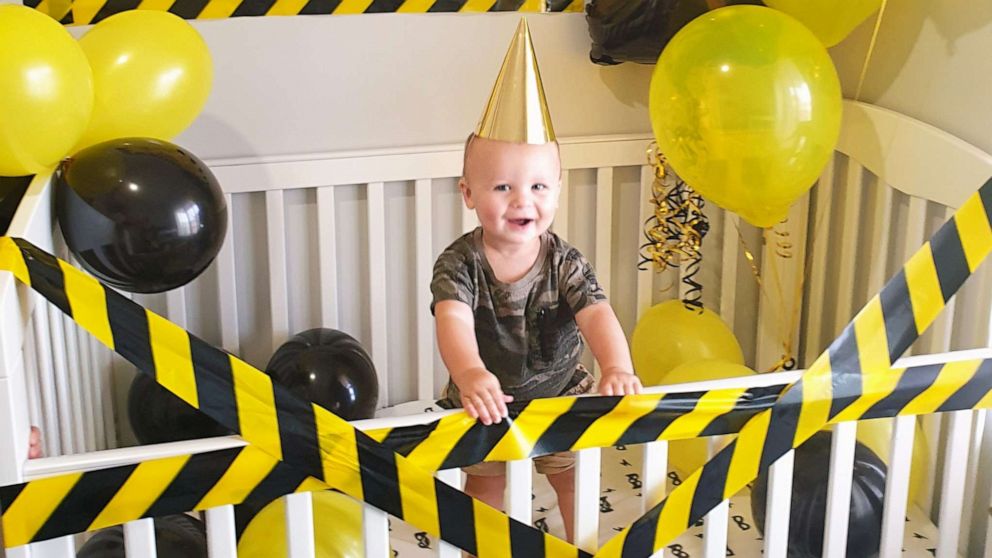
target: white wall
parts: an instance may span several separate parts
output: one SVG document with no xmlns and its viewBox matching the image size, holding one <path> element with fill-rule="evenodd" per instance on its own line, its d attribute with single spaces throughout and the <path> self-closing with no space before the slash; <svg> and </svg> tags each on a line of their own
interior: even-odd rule
<svg viewBox="0 0 992 558">
<path fill-rule="evenodd" d="M 986 0 L 889 0 L 861 94 L 862 100 L 907 114 L 958 136 L 988 152 L 992 152 L 992 103 L 989 99 L 992 82 L 992 4 Z M 841 77 L 845 96 L 854 98 L 874 23 L 874 16 L 846 40 L 831 51 Z"/>
<path fill-rule="evenodd" d="M 213 90 L 203 113 L 176 141 L 204 159 L 461 142 L 477 123 L 520 14 L 501 14 L 373 14 L 353 16 L 264 17 L 192 22 L 207 40 L 216 66 Z M 588 61 L 589 41 L 583 14 L 532 14 L 528 17 L 557 134 L 563 136 L 650 132 L 646 103 L 651 67 L 627 64 L 616 67 L 599 67 Z"/>
</svg>

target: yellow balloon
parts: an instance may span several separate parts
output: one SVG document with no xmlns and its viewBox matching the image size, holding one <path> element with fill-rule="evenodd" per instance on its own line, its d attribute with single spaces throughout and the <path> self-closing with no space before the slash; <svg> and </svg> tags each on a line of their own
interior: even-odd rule
<svg viewBox="0 0 992 558">
<path fill-rule="evenodd" d="M 841 91 L 835 68 L 825 48 L 809 30 L 794 19 L 778 11 L 759 6 L 739 5 L 716 9 L 692 21 L 676 34 L 660 55 L 650 86 L 649 109 L 654 133 L 660 149 L 679 176 L 706 198 L 757 226 L 766 227 L 785 219 L 789 206 L 812 186 L 832 154 L 839 132 L 841 113 Z"/>
<path fill-rule="evenodd" d="M 781 11 L 797 19 L 810 29 L 826 47 L 834 46 L 843 40 L 859 25 L 872 14 L 878 10 L 882 0 L 764 0 L 767 6 Z"/>
<path fill-rule="evenodd" d="M 348 496 L 334 491 L 313 492 L 313 511 L 316 558 L 364 558 L 362 524 L 362 505 Z M 261 510 L 250 522 L 238 541 L 237 550 L 239 558 L 282 558 L 288 556 L 284 498 L 278 498 Z"/>
<path fill-rule="evenodd" d="M 73 37 L 57 22 L 48 16 L 25 6 L 0 4 L 0 131 L 0 176 L 14 176 L 40 173 L 53 167 L 76 143 L 87 126 L 93 106 L 93 79 L 86 57 Z"/>
<path fill-rule="evenodd" d="M 672 384 L 756 375 L 755 371 L 741 364 L 719 360 L 703 360 L 681 364 L 663 377 L 663 384 Z M 709 460 L 708 453 L 709 438 L 696 438 L 695 439 L 677 440 L 670 442 L 669 448 L 669 466 L 679 472 L 683 477 L 702 467 Z M 728 444 L 734 439 L 733 435 L 716 437 L 714 453 Z"/>
<path fill-rule="evenodd" d="M 204 106 L 211 88 L 213 69 L 207 45 L 197 31 L 185 20 L 168 12 L 153 10 L 135 10 L 116 14 L 100 22 L 80 38 L 79 42 L 93 67 L 95 95 L 93 117 L 77 149 L 120 137 L 142 137 L 170 140 L 191 124 Z"/>
<path fill-rule="evenodd" d="M 687 309 L 679 300 L 671 300 L 656 305 L 646 311 L 635 327 L 631 341 L 631 351 L 635 370 L 645 386 L 661 384 L 666 374 L 683 363 L 713 358 L 743 365 L 743 354 L 738 342 L 730 330 L 717 314 L 705 308 L 702 313 Z"/>
<path fill-rule="evenodd" d="M 862 421 L 858 421 L 857 440 L 869 448 L 885 463 L 889 464 L 889 455 L 894 419 L 886 418 Z M 926 486 L 929 457 L 925 435 L 922 426 L 917 422 L 915 430 L 908 494 L 910 503 L 916 502 L 921 490 Z"/>
</svg>

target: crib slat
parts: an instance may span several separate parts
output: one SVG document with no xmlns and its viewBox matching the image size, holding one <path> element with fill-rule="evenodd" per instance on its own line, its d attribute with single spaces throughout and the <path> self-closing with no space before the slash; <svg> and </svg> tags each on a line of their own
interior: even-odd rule
<svg viewBox="0 0 992 558">
<path fill-rule="evenodd" d="M 813 362 L 823 349 L 821 345 L 825 323 L 829 320 L 824 312 L 824 295 L 826 287 L 826 275 L 831 237 L 830 228 L 834 182 L 835 154 L 830 160 L 821 175 L 816 187 L 816 205 L 813 229 L 814 236 L 811 242 L 812 253 L 809 273 L 808 318 L 806 328 L 804 364 L 808 365 Z M 833 330 L 832 326 L 826 329 Z"/>
<path fill-rule="evenodd" d="M 918 250 L 925 240 L 926 201 L 921 198 L 911 197 L 909 200 L 909 206 L 905 231 L 904 236 L 905 241 L 902 248 L 903 252 L 898 259 L 899 262 L 904 262 L 913 254 Z M 909 356 L 918 352 L 914 345 L 909 348 L 903 356 Z M 921 337 L 925 338 L 929 334 L 925 331 Z"/>
<path fill-rule="evenodd" d="M 443 482 L 457 488 L 461 488 L 461 473 L 460 469 L 448 469 L 436 472 L 436 477 Z M 461 558 L 462 554 L 458 548 L 444 541 L 439 539 L 436 552 L 438 558 Z"/>
<path fill-rule="evenodd" d="M 882 528 L 879 558 L 898 558 L 902 556 L 902 550 L 908 495 L 916 416 L 901 416 L 894 418 L 891 447 L 889 454 L 882 522 Z"/>
<path fill-rule="evenodd" d="M 153 558 L 157 557 L 153 519 L 147 518 L 125 523 L 124 527 L 125 556 L 132 557 Z"/>
<path fill-rule="evenodd" d="M 284 194 L 282 190 L 266 191 L 265 196 L 269 283 L 271 327 L 272 335 L 272 350 L 276 350 L 290 335 L 290 328 L 288 311 L 287 262 L 286 254 Z"/>
<path fill-rule="evenodd" d="M 704 526 L 703 549 L 705 558 L 724 558 L 727 554 L 729 500 L 724 500 L 710 511 L 705 517 Z M 718 451 L 719 440 L 715 437 L 709 437 L 708 442 L 708 457 L 712 458 Z"/>
<path fill-rule="evenodd" d="M 237 554 L 237 545 L 234 506 L 227 505 L 206 510 L 205 514 L 207 535 L 208 554 L 210 558 L 235 558 Z"/>
<path fill-rule="evenodd" d="M 893 189 L 880 181 L 873 190 L 874 196 L 875 210 L 871 220 L 872 228 L 871 244 L 874 263 L 869 267 L 868 293 L 879 293 L 888 278 L 887 273 L 888 259 L 893 256 L 890 252 L 891 220 L 893 201 Z"/>
<path fill-rule="evenodd" d="M 35 347 L 34 336 L 34 328 L 29 323 L 24 335 L 24 357 L 25 375 L 27 387 L 29 418 L 30 424 L 41 428 L 45 428 L 44 416 L 40 399 L 41 395 L 41 388 L 39 382 L 39 376 L 40 372 L 38 368 L 36 351 L 31 349 Z M 16 419 L 14 414 L 11 418 L 12 427 L 17 429 Z"/>
<path fill-rule="evenodd" d="M 935 354 L 950 351 L 952 328 L 956 311 L 956 305 L 958 297 L 954 297 L 946 303 L 945 307 L 937 316 L 934 322 L 928 330 L 930 334 L 929 354 Z M 945 221 L 952 219 L 955 209 L 950 207 L 944 207 L 942 219 Z"/>
<path fill-rule="evenodd" d="M 989 430 L 989 417 L 987 409 L 973 411 L 973 420 L 969 451 L 969 461 L 965 493 L 966 503 L 964 507 L 965 518 L 962 524 L 962 532 L 969 533 L 968 552 L 977 553 L 984 543 L 984 536 L 992 505 L 992 478 L 984 472 L 989 471 L 988 462 L 992 455 L 992 430 Z"/>
<path fill-rule="evenodd" d="M 766 504 L 764 537 L 765 541 L 765 549 L 764 556 L 768 558 L 786 558 L 788 549 L 788 537 L 791 513 L 791 499 L 793 482 L 794 462 L 794 451 L 790 450 L 781 457 L 769 468 Z"/>
<path fill-rule="evenodd" d="M 219 320 L 223 347 L 234 354 L 240 354 L 240 344 L 237 305 L 237 286 L 235 266 L 235 228 L 231 225 L 226 236 L 216 259 L 218 287 Z M 233 200 L 231 194 L 225 194 L 226 206 L 233 212 Z"/>
<path fill-rule="evenodd" d="M 98 386 L 99 392 L 97 400 L 102 402 L 102 422 L 106 448 L 113 448 L 118 446 L 117 441 L 118 437 L 114 414 L 113 392 L 112 387 L 114 379 L 113 371 L 115 354 L 98 343 L 95 339 L 91 339 L 95 351 L 98 351 Z"/>
<path fill-rule="evenodd" d="M 943 475 L 941 486 L 941 501 L 938 522 L 939 531 L 936 558 L 953 558 L 957 556 L 965 484 L 968 462 L 969 444 L 971 432 L 971 411 L 957 411 L 948 413 L 949 421 Z"/>
<path fill-rule="evenodd" d="M 58 432 L 63 454 L 72 454 L 76 453 L 75 439 L 71 416 L 71 394 L 66 363 L 65 342 L 62 313 L 52 305 L 46 305 L 49 316 L 49 324 L 51 328 L 49 332 L 53 358 L 55 391 L 59 426 Z"/>
<path fill-rule="evenodd" d="M 570 210 L 569 209 L 570 203 L 571 189 L 569 185 L 570 179 L 570 172 L 566 169 L 562 169 L 561 183 L 558 208 L 553 226 L 554 232 L 561 238 L 567 241 L 569 237 Z"/>
<path fill-rule="evenodd" d="M 379 381 L 379 407 L 388 406 L 391 402 L 389 390 L 388 345 L 387 333 L 388 329 L 386 302 L 386 258 L 384 185 L 381 181 L 368 184 L 367 195 L 368 228 L 369 288 L 369 304 L 371 335 L 371 356 L 377 372 Z"/>
<path fill-rule="evenodd" d="M 365 503 L 363 510 L 364 554 L 366 558 L 389 558 L 391 555 L 389 541 L 389 516 L 384 512 Z"/>
<path fill-rule="evenodd" d="M 854 301 L 854 280 L 857 260 L 856 256 L 861 210 L 861 195 L 864 170 L 860 164 L 849 158 L 846 180 L 844 187 L 844 204 L 842 217 L 843 225 L 840 244 L 840 257 L 831 262 L 839 267 L 839 273 L 836 285 L 843 285 L 844 288 L 837 289 L 837 304 L 835 308 L 834 325 L 831 331 L 831 335 L 838 334 L 842 326 L 850 321 L 855 311 L 854 304 L 861 301 Z"/>
<path fill-rule="evenodd" d="M 321 322 L 324 328 L 338 328 L 337 263 L 335 197 L 334 186 L 324 186 L 317 189 L 318 240 L 319 260 L 321 315 Z"/>
<path fill-rule="evenodd" d="M 597 448 L 576 451 L 574 503 L 574 534 L 576 546 L 589 552 L 595 552 L 598 548 L 600 483 L 601 461 L 601 450 Z"/>
<path fill-rule="evenodd" d="M 187 308 L 185 294 L 185 288 L 178 288 L 167 292 L 166 297 L 168 319 L 186 329 L 188 321 Z"/>
<path fill-rule="evenodd" d="M 531 524 L 532 508 L 532 459 L 509 461 L 506 465 L 507 481 L 505 498 L 507 513 L 513 518 L 525 524 Z"/>
<path fill-rule="evenodd" d="M 608 297 L 611 297 L 612 251 L 613 207 L 614 189 L 615 191 L 613 167 L 597 169 L 596 209 L 595 222 L 596 229 L 595 242 L 595 264 L 597 278 Z"/>
<path fill-rule="evenodd" d="M 88 450 L 88 441 L 86 437 L 86 432 L 83 409 L 85 399 L 80 361 L 80 352 L 75 323 L 63 313 L 61 319 L 65 336 L 65 342 L 67 373 L 70 397 L 70 414 L 77 451 L 84 452 Z"/>
<path fill-rule="evenodd" d="M 417 398 L 423 400 L 435 397 L 433 362 L 434 352 L 433 320 L 430 311 L 431 294 L 430 285 L 432 274 L 432 202 L 431 179 L 420 179 L 415 182 L 415 218 L 416 236 L 415 240 L 416 284 L 416 304 L 415 313 L 417 322 L 416 331 L 417 362 L 416 366 L 417 382 Z"/>
<path fill-rule="evenodd" d="M 285 514 L 287 545 L 287 558 L 315 558 L 315 546 L 312 495 L 309 491 L 285 496 Z"/>
<path fill-rule="evenodd" d="M 102 428 L 97 419 L 98 415 L 97 411 L 102 412 L 99 408 L 102 403 L 96 399 L 97 392 L 94 387 L 96 381 L 97 371 L 96 360 L 92 352 L 96 348 L 91 345 L 91 336 L 76 325 L 77 336 L 80 354 L 82 388 L 81 397 L 83 402 L 84 424 L 86 440 L 86 451 L 94 451 L 103 448 L 99 447 Z"/>
<path fill-rule="evenodd" d="M 735 214 L 723 210 L 722 266 L 720 284 L 721 293 L 720 300 L 720 316 L 733 332 L 735 320 L 737 275 L 740 256 L 739 249 L 738 227 L 741 219 Z"/>
<path fill-rule="evenodd" d="M 56 402 L 56 395 L 52 351 L 49 334 L 48 303 L 38 294 L 33 294 L 35 301 L 35 310 L 33 315 L 34 339 L 34 345 L 37 355 L 41 401 L 44 424 L 43 444 L 45 445 L 45 455 L 51 457 L 61 455 L 59 440 L 58 416 Z"/>
<path fill-rule="evenodd" d="M 642 165 L 640 171 L 639 194 L 638 198 L 639 206 L 639 225 L 642 231 L 644 225 L 652 214 L 652 206 L 650 202 L 654 177 L 654 168 L 649 165 Z M 649 264 L 644 271 L 637 270 L 636 315 L 639 320 L 645 311 L 651 307 L 652 301 L 653 277 L 655 273 L 653 267 Z M 644 241 L 643 232 L 639 232 L 637 237 L 639 244 Z"/>
<path fill-rule="evenodd" d="M 646 512 L 655 505 L 662 501 L 667 491 L 668 447 L 668 441 L 658 441 L 643 444 L 642 487 L 642 512 Z"/>
<path fill-rule="evenodd" d="M 833 429 L 827 498 L 823 558 L 844 558 L 846 552 L 851 490 L 857 422 L 844 422 L 834 425 Z"/>
<path fill-rule="evenodd" d="M 14 548 L 8 549 L 7 552 L 10 558 L 74 558 L 76 554 L 74 540 L 74 536 L 66 536 L 50 540 Z M 150 558 L 155 558 L 153 553 Z M 140 556 L 136 554 L 133 556 Z"/>
</svg>

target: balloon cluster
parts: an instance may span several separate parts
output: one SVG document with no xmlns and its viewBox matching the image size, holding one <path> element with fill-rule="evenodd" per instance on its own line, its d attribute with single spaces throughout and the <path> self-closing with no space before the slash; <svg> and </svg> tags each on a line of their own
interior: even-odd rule
<svg viewBox="0 0 992 558">
<path fill-rule="evenodd" d="M 5 132 L 0 139 L 0 176 L 19 176 L 49 171 L 63 156 L 104 140 L 123 137 L 145 137 L 169 140 L 193 122 L 205 103 L 211 87 L 213 65 L 205 42 L 186 21 L 168 12 L 149 10 L 126 11 L 101 21 L 76 41 L 58 22 L 36 10 L 21 5 L 1 5 L 0 10 L 0 52 L 4 52 L 0 72 L 0 114 Z"/>
</svg>

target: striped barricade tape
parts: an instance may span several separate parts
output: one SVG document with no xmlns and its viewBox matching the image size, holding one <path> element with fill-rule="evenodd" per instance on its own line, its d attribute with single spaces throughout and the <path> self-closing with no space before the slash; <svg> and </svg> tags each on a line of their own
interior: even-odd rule
<svg viewBox="0 0 992 558">
<path fill-rule="evenodd" d="M 346 15 L 384 13 L 469 13 L 492 12 L 584 12 L 584 0 L 71 0 L 26 0 L 25 5 L 36 9 L 67 25 L 95 24 L 117 13 L 135 9 L 147 9 L 168 11 L 185 19 L 213 19 L 254 16 L 327 15 Z"/>
<path fill-rule="evenodd" d="M 887 372 L 890 367 L 934 320 L 955 292 L 992 250 L 992 229 L 989 217 L 992 212 L 992 179 L 975 192 L 862 310 L 833 343 L 783 395 L 773 407 L 750 418 L 735 439 L 636 522 L 612 538 L 596 555 L 608 557 L 648 556 L 670 542 L 724 500 L 734 495 L 786 452 L 798 446 L 830 422 L 857 419 L 867 409 L 896 394 L 899 382 L 907 376 Z"/>
<path fill-rule="evenodd" d="M 10 511 L 4 518 L 6 526 L 35 532 L 32 542 L 138 519 L 204 509 L 229 504 L 252 503 L 250 511 L 237 517 L 239 534 L 251 518 L 251 513 L 276 498 L 289 493 L 327 489 L 325 484 L 301 474 L 293 468 L 250 446 L 198 454 L 177 456 L 79 474 L 67 474 L 0 489 L 0 507 Z M 877 403 L 865 409 L 859 420 L 992 407 L 992 360 L 969 360 L 889 371 L 899 378 L 895 390 L 877 383 L 871 388 Z M 757 398 L 751 408 L 734 408 L 720 424 L 708 422 L 706 435 L 736 434 L 747 419 L 774 404 L 774 397 Z M 677 406 L 684 410 L 654 412 L 648 415 L 630 414 L 626 421 L 653 417 L 661 423 L 672 415 L 691 416 L 685 412 L 695 402 L 704 401 L 710 392 L 687 394 Z M 629 443 L 636 444 L 660 439 L 671 440 L 694 438 L 698 427 L 655 435 L 643 430 L 631 435 Z M 562 417 L 570 414 L 604 416 L 617 407 L 610 397 L 588 397 L 591 407 L 567 411 Z M 587 447 L 568 443 L 574 436 L 549 437 L 546 445 L 533 447 L 531 456 Z M 383 437 L 385 447 L 396 451 L 409 443 L 401 437 L 384 437 L 381 431 L 370 431 L 373 437 Z M 653 396 L 624 396 L 627 401 L 652 400 Z M 766 387 L 769 395 L 781 392 L 786 385 Z M 407 427 L 390 431 L 408 430 L 417 439 L 425 439 Z M 455 465 L 467 465 L 473 462 L 460 462 Z"/>
<path fill-rule="evenodd" d="M 208 344 L 173 323 L 131 301 L 81 271 L 21 239 L 0 237 L 0 270 L 6 270 L 38 292 L 100 341 L 180 398 L 238 434 L 264 454 L 284 462 L 307 475 L 409 523 L 470 553 L 477 554 L 480 547 L 512 549 L 514 554 L 530 556 L 589 556 L 568 543 L 514 519 L 435 478 L 432 474 L 390 450 L 324 408 L 298 398 L 261 371 L 230 354 Z M 5 545 L 14 546 L 28 543 L 43 524 L 7 525 L 12 509 L 4 512 Z M 77 499 L 70 489 L 60 506 L 89 505 L 92 501 Z"/>
</svg>

